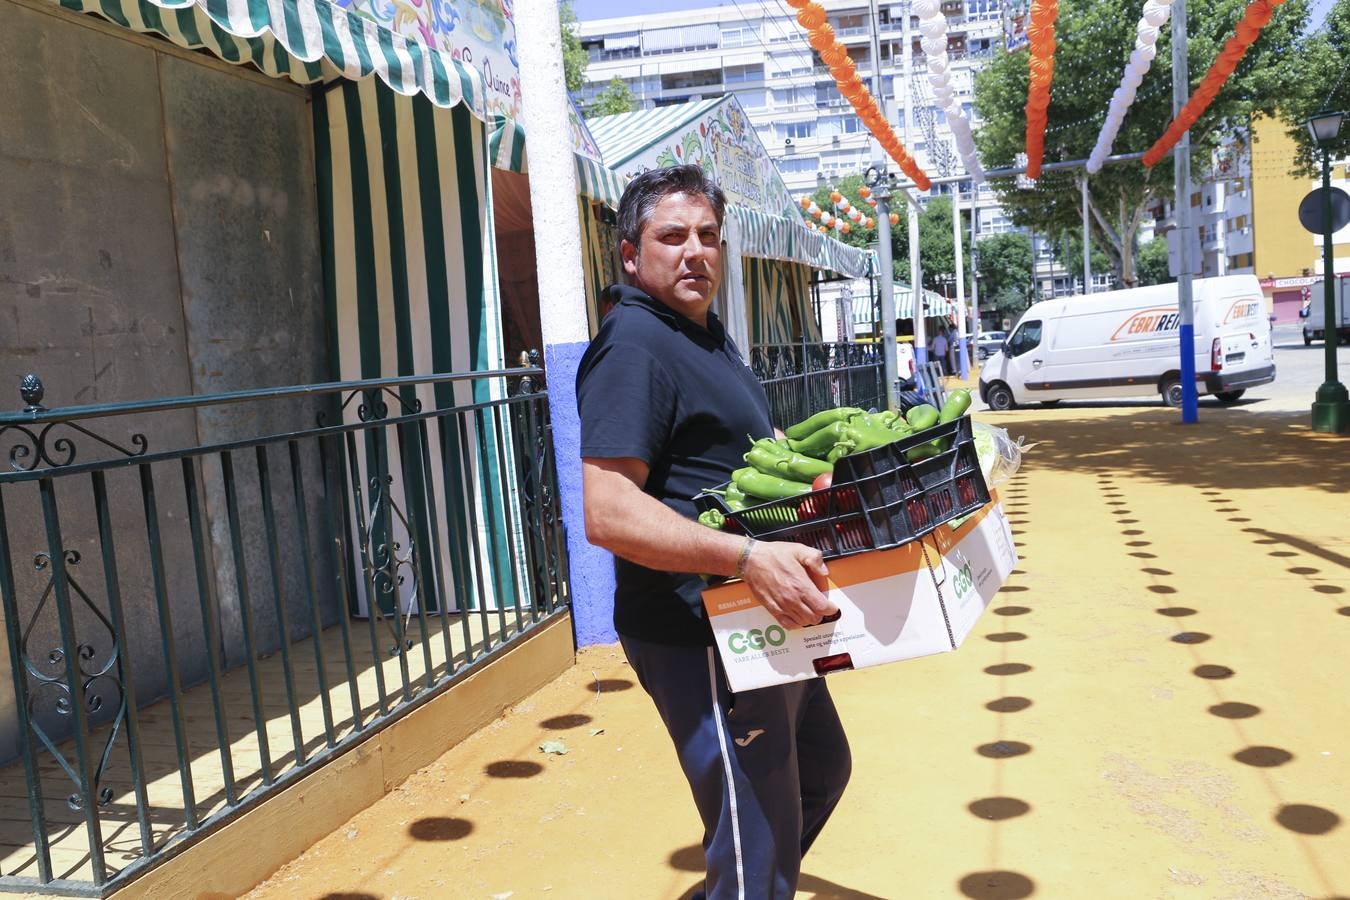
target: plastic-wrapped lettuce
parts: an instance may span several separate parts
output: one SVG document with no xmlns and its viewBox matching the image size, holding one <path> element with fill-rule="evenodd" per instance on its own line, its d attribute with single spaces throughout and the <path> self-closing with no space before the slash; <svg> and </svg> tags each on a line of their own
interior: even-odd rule
<svg viewBox="0 0 1350 900">
<path fill-rule="evenodd" d="M 1023 452 L 1034 445 L 1022 446 L 1024 438 L 1020 436 L 1014 440 L 1004 428 L 993 426 L 977 421 L 972 421 L 972 433 L 983 475 L 988 486 L 994 487 L 1010 479 L 1020 467 Z"/>
</svg>

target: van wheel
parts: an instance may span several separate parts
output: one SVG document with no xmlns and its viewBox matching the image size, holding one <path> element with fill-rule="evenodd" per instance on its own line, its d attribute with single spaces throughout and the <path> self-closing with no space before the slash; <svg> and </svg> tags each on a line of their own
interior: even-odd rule
<svg viewBox="0 0 1350 900">
<path fill-rule="evenodd" d="M 1217 392 L 1213 395 L 1223 404 L 1232 404 L 1237 402 L 1244 394 L 1245 390 L 1240 389 L 1238 390 L 1221 392 Z"/>
<path fill-rule="evenodd" d="M 1013 409 L 1016 405 L 1015 400 L 1009 388 L 1001 383 L 995 383 L 988 389 L 986 402 L 990 409 L 998 411 L 1005 411 Z"/>
<path fill-rule="evenodd" d="M 1173 408 L 1181 408 L 1183 401 L 1183 395 L 1182 386 L 1180 380 L 1175 378 L 1169 378 L 1162 383 L 1160 390 L 1163 403 L 1167 406 Z"/>
</svg>

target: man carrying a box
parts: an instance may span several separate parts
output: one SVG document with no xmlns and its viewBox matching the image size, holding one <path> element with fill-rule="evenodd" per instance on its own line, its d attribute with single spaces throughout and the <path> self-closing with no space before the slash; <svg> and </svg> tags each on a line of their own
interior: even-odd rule
<svg viewBox="0 0 1350 900">
<path fill-rule="evenodd" d="M 626 655 L 671 735 L 705 828 L 707 898 L 792 898 L 803 858 L 843 793 L 852 767 L 847 741 L 824 679 L 803 681 L 731 695 L 700 597 L 704 582 L 696 573 L 741 577 L 757 600 L 786 628 L 814 625 L 837 609 L 823 594 L 827 570 L 819 550 L 791 542 L 762 543 L 697 525 L 692 497 L 702 489 L 727 482 L 748 447 L 747 437 L 773 434 L 765 393 L 710 307 L 720 278 L 724 193 L 694 165 L 651 170 L 629 183 L 617 213 L 622 260 L 629 279 L 580 364 L 577 379 L 587 540 L 615 554 L 614 622 Z"/>
</svg>

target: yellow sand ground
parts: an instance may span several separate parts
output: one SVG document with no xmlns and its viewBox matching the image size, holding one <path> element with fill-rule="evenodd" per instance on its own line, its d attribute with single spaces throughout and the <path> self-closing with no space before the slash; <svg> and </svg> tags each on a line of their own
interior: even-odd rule
<svg viewBox="0 0 1350 900">
<path fill-rule="evenodd" d="M 954 653 L 832 676 L 831 686 L 851 737 L 856 766 L 849 792 L 807 861 L 799 898 L 1325 898 L 1350 896 L 1350 467 L 1350 440 L 1309 435 L 1306 419 L 1206 408 L 1200 426 L 1180 427 L 1174 411 L 1136 409 L 1033 410 L 983 418 L 1037 442 L 1018 479 L 1002 488 L 1023 555 L 1014 576 L 963 647 Z M 255 890 L 253 897 L 687 898 L 701 878 L 698 823 L 667 738 L 652 708 L 615 647 L 581 652 L 576 667 L 341 828 Z M 544 754 L 540 744 L 563 741 L 567 755 Z"/>
</svg>

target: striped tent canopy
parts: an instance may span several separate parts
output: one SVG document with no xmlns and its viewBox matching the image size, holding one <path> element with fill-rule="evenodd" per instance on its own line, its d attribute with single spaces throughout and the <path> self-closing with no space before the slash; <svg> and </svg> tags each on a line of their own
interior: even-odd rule
<svg viewBox="0 0 1350 900">
<path fill-rule="evenodd" d="M 923 295 L 926 317 L 944 317 L 956 315 L 959 311 L 956 302 L 926 288 Z M 897 282 L 894 286 L 894 296 L 898 319 L 913 319 L 914 308 L 912 286 Z M 866 295 L 855 295 L 852 300 L 853 318 L 855 325 L 868 325 L 872 323 L 874 314 L 873 299 Z"/>
<path fill-rule="evenodd" d="M 611 166 L 617 169 L 646 149 L 677 130 L 686 123 L 702 117 L 724 101 L 724 97 L 718 96 L 689 104 L 678 104 L 594 118 L 587 122 L 591 134 L 601 151 L 603 159 Z"/>
<path fill-rule="evenodd" d="M 862 251 L 822 234 L 805 229 L 797 218 L 770 215 L 740 205 L 729 205 L 726 213 L 736 219 L 741 239 L 743 253 L 748 256 L 803 263 L 814 268 L 830 270 L 849 277 L 864 277 L 876 271 L 875 254 L 871 251 Z M 577 153 L 575 159 L 579 191 L 583 196 L 617 210 L 627 179 L 601 163 Z"/>
<path fill-rule="evenodd" d="M 425 95 L 434 105 L 449 108 L 461 104 L 490 128 L 489 147 L 495 167 L 525 172 L 524 133 L 514 120 L 489 114 L 481 74 L 444 53 L 429 49 L 418 41 L 393 32 L 374 21 L 324 0 L 52 0 L 68 10 L 97 15 L 131 30 L 159 35 L 179 46 L 192 50 L 203 49 L 232 64 L 250 64 L 271 77 L 284 77 L 303 85 L 343 78 L 356 82 L 374 75 L 396 93 L 404 96 Z"/>
</svg>

